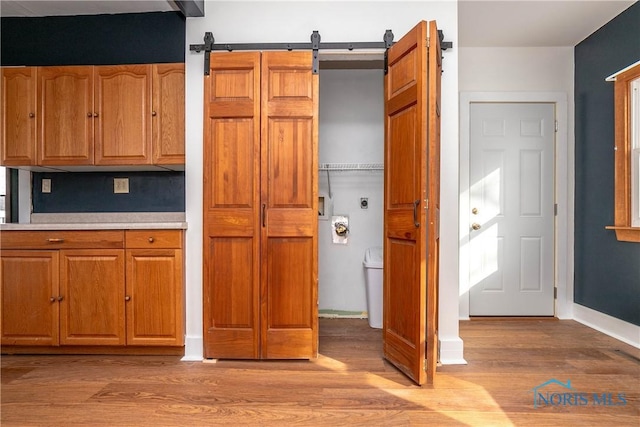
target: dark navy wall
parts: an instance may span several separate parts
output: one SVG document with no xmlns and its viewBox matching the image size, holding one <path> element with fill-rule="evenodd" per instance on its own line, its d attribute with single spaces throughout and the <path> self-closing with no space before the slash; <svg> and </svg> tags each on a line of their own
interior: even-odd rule
<svg viewBox="0 0 640 427">
<path fill-rule="evenodd" d="M 575 47 L 575 124 L 576 148 L 575 251 L 575 302 L 636 325 L 640 325 L 640 243 L 618 242 L 615 233 L 603 227 L 614 224 L 614 84 L 603 79 L 640 59 L 640 3 L 636 3 Z"/>
<path fill-rule="evenodd" d="M 184 195 L 184 172 L 97 172 L 95 173 L 34 173 L 32 177 L 33 186 L 32 201 L 34 213 L 102 212 L 184 212 L 185 208 L 184 198 L 176 195 Z M 129 194 L 113 194 L 113 178 L 125 178 L 129 178 Z M 51 179 L 52 193 L 41 193 L 43 178 Z"/>
<path fill-rule="evenodd" d="M 45 66 L 60 65 L 89 65 L 185 62 L 185 18 L 178 12 L 34 18 L 1 18 L 0 64 L 7 65 Z M 168 212 L 185 211 L 184 172 L 133 173 L 119 174 L 94 172 L 90 173 L 33 173 L 33 212 Z M 127 194 L 113 194 L 113 176 L 126 176 L 130 178 L 131 193 Z M 42 177 L 52 178 L 53 191 L 49 194 L 40 194 Z"/>
<path fill-rule="evenodd" d="M 171 62 L 185 62 L 185 18 L 178 12 L 151 13 L 24 18 L 1 18 L 0 65 L 23 65 L 36 66 L 59 65 L 94 65 Z"/>
</svg>

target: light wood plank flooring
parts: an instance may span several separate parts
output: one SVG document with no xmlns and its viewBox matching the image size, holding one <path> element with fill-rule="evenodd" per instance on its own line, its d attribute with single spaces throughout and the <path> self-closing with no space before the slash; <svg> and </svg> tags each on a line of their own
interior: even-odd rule
<svg viewBox="0 0 640 427">
<path fill-rule="evenodd" d="M 221 361 L 217 363 L 183 362 L 172 356 L 2 356 L 1 426 L 207 426 L 219 425 L 278 426 L 300 425 L 311 426 L 439 426 L 460 425 L 483 426 L 640 426 L 640 351 L 573 321 L 543 320 L 477 320 L 460 323 L 468 365 L 440 366 L 433 386 L 417 387 L 382 359 L 381 331 L 368 328 L 366 320 L 320 319 L 320 357 L 313 361 Z M 571 391 L 553 383 L 542 389 L 561 398 L 583 402 L 578 396 L 583 395 L 589 402 L 583 405 L 541 404 L 534 408 L 533 388 L 551 379 L 570 383 Z M 593 404 L 593 393 L 611 405 Z"/>
</svg>

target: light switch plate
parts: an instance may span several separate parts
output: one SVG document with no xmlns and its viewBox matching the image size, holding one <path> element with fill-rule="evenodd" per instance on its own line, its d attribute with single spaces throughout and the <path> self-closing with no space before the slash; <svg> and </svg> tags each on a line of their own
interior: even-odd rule
<svg viewBox="0 0 640 427">
<path fill-rule="evenodd" d="M 42 193 L 51 193 L 51 179 L 45 178 L 43 178 L 42 181 Z"/>
<path fill-rule="evenodd" d="M 114 178 L 114 194 L 124 194 L 129 193 L 129 178 Z"/>
</svg>

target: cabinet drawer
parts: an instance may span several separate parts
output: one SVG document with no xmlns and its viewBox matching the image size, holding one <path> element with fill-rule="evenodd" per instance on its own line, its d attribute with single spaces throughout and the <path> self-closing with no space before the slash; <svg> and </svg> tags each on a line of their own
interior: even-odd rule
<svg viewBox="0 0 640 427">
<path fill-rule="evenodd" d="M 182 230 L 128 230 L 125 232 L 126 248 L 182 248 Z"/>
<path fill-rule="evenodd" d="M 124 247 L 124 233 L 122 230 L 94 231 L 61 231 L 50 230 L 48 231 L 3 231 L 0 241 L 2 249 L 96 249 L 105 248 L 120 249 Z"/>
</svg>

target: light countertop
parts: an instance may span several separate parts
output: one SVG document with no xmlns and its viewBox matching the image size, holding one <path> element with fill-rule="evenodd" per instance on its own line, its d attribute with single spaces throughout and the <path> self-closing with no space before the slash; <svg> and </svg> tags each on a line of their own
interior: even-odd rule
<svg viewBox="0 0 640 427">
<path fill-rule="evenodd" d="M 44 214 L 31 214 L 31 223 L 20 223 L 0 224 L 0 231 L 21 230 L 96 230 L 119 229 L 186 229 L 187 225 L 184 212 L 136 212 L 134 213 L 66 213 Z"/>
</svg>

